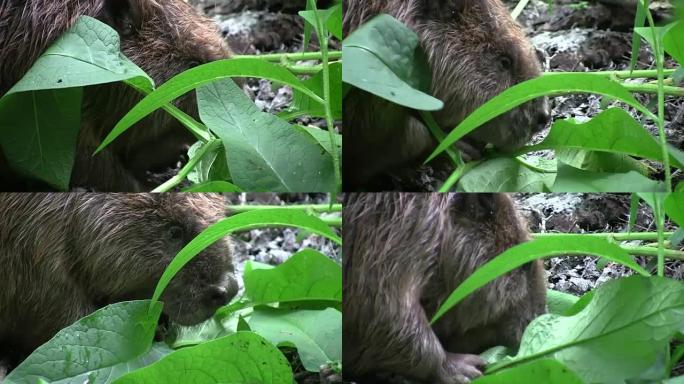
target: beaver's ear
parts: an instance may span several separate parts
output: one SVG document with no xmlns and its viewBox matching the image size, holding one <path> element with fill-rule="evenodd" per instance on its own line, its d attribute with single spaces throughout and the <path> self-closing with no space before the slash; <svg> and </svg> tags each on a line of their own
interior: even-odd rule
<svg viewBox="0 0 684 384">
<path fill-rule="evenodd" d="M 122 36 L 128 36 L 134 33 L 141 27 L 142 21 L 142 9 L 141 0 L 105 0 L 101 13 L 101 20 L 108 24 L 118 32 Z"/>
</svg>

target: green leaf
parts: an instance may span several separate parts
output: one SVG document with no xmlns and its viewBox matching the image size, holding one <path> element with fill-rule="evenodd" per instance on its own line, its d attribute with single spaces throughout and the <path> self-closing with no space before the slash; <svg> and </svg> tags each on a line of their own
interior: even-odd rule
<svg viewBox="0 0 684 384">
<path fill-rule="evenodd" d="M 81 319 L 72 325 L 60 331 L 49 341 L 36 350 L 5 379 L 4 384 L 34 384 L 39 378 L 51 383 L 72 384 L 105 382 L 142 367 L 159 358 L 169 351 L 162 348 L 150 349 L 162 307 L 161 303 L 152 303 L 148 300 L 117 303 L 107 306 Z"/>
<path fill-rule="evenodd" d="M 152 300 L 157 301 L 170 281 L 180 270 L 186 264 L 199 253 L 207 247 L 228 234 L 238 231 L 243 231 L 261 228 L 285 226 L 303 228 L 310 232 L 327 238 L 340 245 L 342 240 L 323 221 L 300 210 L 274 208 L 244 212 L 221 220 L 205 229 L 178 253 L 164 272 L 158 283 Z"/>
<path fill-rule="evenodd" d="M 81 112 L 82 88 L 70 88 L 72 89 L 29 91 L 6 96 L 0 103 L 0 145 L 10 167 L 18 173 L 30 178 L 38 179 L 61 191 L 68 191 L 74 162 L 78 136 L 81 124 Z"/>
<path fill-rule="evenodd" d="M 319 128 L 311 126 L 304 126 L 294 125 L 294 127 L 300 131 L 309 135 L 315 140 L 332 156 L 332 151 L 329 132 Z M 341 158 L 342 154 L 342 135 L 336 133 L 334 134 L 335 138 L 336 150 Z"/>
<path fill-rule="evenodd" d="M 321 253 L 311 249 L 304 249 L 294 255 L 282 264 L 272 269 L 254 269 L 249 265 L 245 266 L 244 279 L 246 295 L 256 304 L 264 304 L 280 302 L 316 300 L 342 301 L 342 271 L 339 265 Z"/>
<path fill-rule="evenodd" d="M 175 99 L 196 88 L 214 81 L 236 77 L 257 77 L 288 85 L 319 102 L 323 103 L 322 99 L 312 91 L 307 88 L 299 79 L 285 68 L 261 59 L 255 58 L 243 57 L 211 62 L 188 70 L 177 75 L 144 98 L 119 121 L 97 150 L 99 152 L 130 127 L 148 115 Z"/>
<path fill-rule="evenodd" d="M 445 313 L 468 295 L 480 287 L 500 276 L 531 261 L 544 257 L 566 255 L 593 255 L 603 257 L 622 264 L 637 272 L 647 276 L 648 272 L 631 259 L 628 253 L 617 245 L 609 242 L 605 239 L 573 234 L 560 234 L 547 237 L 537 238 L 510 248 L 479 268 L 453 291 L 436 312 L 431 321 L 433 323 Z"/>
<path fill-rule="evenodd" d="M 677 61 L 680 65 L 684 65 L 684 21 L 678 21 L 667 26 L 663 38 L 663 42 L 664 50 Z"/>
<path fill-rule="evenodd" d="M 541 359 L 513 367 L 491 375 L 485 375 L 473 381 L 472 384 L 518 384 L 541 383 L 566 384 L 584 384 L 584 382 L 573 372 L 561 363 L 552 359 Z"/>
<path fill-rule="evenodd" d="M 665 199 L 664 205 L 665 211 L 668 217 L 674 221 L 680 228 L 684 226 L 684 194 L 680 193 L 670 193 Z"/>
<path fill-rule="evenodd" d="M 331 107 L 334 119 L 342 120 L 342 87 L 340 86 L 342 79 L 342 62 L 334 62 L 329 64 L 330 76 L 330 91 Z M 299 91 L 294 89 L 292 105 L 296 110 L 302 111 L 302 115 L 309 115 L 315 117 L 325 117 L 325 110 L 323 105 L 314 101 Z M 317 74 L 303 82 L 306 86 L 322 98 L 324 94 L 323 89 L 323 74 L 320 70 Z"/>
<path fill-rule="evenodd" d="M 338 4 L 331 7 L 331 8 L 323 10 L 313 10 L 313 9 L 297 12 L 307 23 L 313 27 L 319 37 L 326 36 L 328 32 L 340 40 L 342 40 L 342 5 Z M 316 21 L 316 11 L 324 26 L 325 31 L 319 31 L 317 22 Z"/>
<path fill-rule="evenodd" d="M 550 289 L 547 289 L 547 305 L 549 313 L 561 315 L 566 313 L 572 306 L 576 304 L 579 299 L 579 297 L 566 293 Z"/>
<path fill-rule="evenodd" d="M 635 31 L 633 31 L 632 36 L 630 63 L 629 70 L 632 71 L 636 66 L 637 61 L 641 43 L 640 35 Z M 639 28 L 644 26 L 646 18 L 646 14 L 644 6 L 641 0 L 637 0 L 637 9 L 635 15 L 634 27 Z"/>
<path fill-rule="evenodd" d="M 649 174 L 649 168 L 643 163 L 625 154 L 608 152 L 590 151 L 585 150 L 561 148 L 555 150 L 556 162 L 554 169 L 557 172 L 557 163 L 563 163 L 582 170 L 594 172 L 621 173 L 626 173 L 634 171 L 645 176 Z"/>
<path fill-rule="evenodd" d="M 228 182 L 222 181 L 211 181 L 203 183 L 194 185 L 183 189 L 183 192 L 190 192 L 194 193 L 201 192 L 217 192 L 226 193 L 243 192 L 240 188 Z"/>
<path fill-rule="evenodd" d="M 496 158 L 486 161 L 480 164 L 462 177 L 458 185 L 466 192 L 543 192 L 548 190 L 550 186 L 554 182 L 555 174 L 551 173 L 538 172 L 525 166 L 525 165 L 515 159 L 507 158 Z"/>
<path fill-rule="evenodd" d="M 142 89 L 151 90 L 154 84 L 147 75 L 120 52 L 118 34 L 107 25 L 93 18 L 82 15 L 75 24 L 41 55 L 25 76 L 0 99 L 0 145 L 11 168 L 25 176 L 43 181 L 59 190 L 68 190 L 75 157 L 77 139 L 81 124 L 81 110 L 82 86 L 122 81 L 126 81 Z"/>
<path fill-rule="evenodd" d="M 658 141 L 625 111 L 619 108 L 609 108 L 585 123 L 576 123 L 571 119 L 557 120 L 552 126 L 548 135 L 541 143 L 527 148 L 528 151 L 564 148 L 623 153 L 635 156 L 654 160 L 663 161 L 662 151 Z M 678 160 L 671 156 L 672 161 L 680 168 L 684 167 Z"/>
<path fill-rule="evenodd" d="M 204 86 L 198 89 L 197 95 L 200 112 L 203 122 L 223 141 L 229 170 L 233 183 L 242 189 L 254 192 L 330 192 L 336 189 L 332 157 L 317 142 L 288 123 L 271 114 L 263 112 L 229 79 Z"/>
<path fill-rule="evenodd" d="M 343 42 L 343 52 L 344 62 L 342 78 L 344 82 L 398 104 L 418 110 L 438 110 L 443 108 L 443 102 L 429 95 L 431 79 L 427 59 L 419 44 L 418 36 L 413 31 L 391 16 L 382 14 L 372 19 L 350 34 Z"/>
<path fill-rule="evenodd" d="M 193 383 L 197 384 L 206 383 L 250 383 L 277 384 L 293 382 L 292 371 L 290 366 L 286 359 L 278 349 L 253 332 L 238 332 L 238 333 L 207 342 L 200 345 L 181 349 L 170 354 L 161 360 L 147 367 L 130 373 L 116 380 L 115 384 L 156 383 L 180 384 Z"/>
<path fill-rule="evenodd" d="M 631 106 L 650 117 L 655 117 L 651 112 L 634 98 L 629 91 L 617 82 L 592 73 L 545 73 L 543 76 L 525 81 L 507 89 L 478 108 L 465 119 L 451 132 L 447 136 L 433 152 L 426 162 L 431 160 L 474 129 L 502 114 L 520 105 L 537 97 L 579 93 L 591 93 L 605 95 L 623 102 Z"/>
<path fill-rule="evenodd" d="M 328 362 L 342 361 L 342 313 L 336 309 L 330 308 L 323 310 L 300 310 L 294 311 L 274 309 L 266 307 L 261 307 L 255 309 L 249 320 L 249 325 L 253 331 L 264 337 L 272 343 L 278 345 L 293 345 L 297 348 L 302 364 L 307 371 L 316 372 L 320 371 L 320 366 Z"/>
<path fill-rule="evenodd" d="M 654 364 L 678 329 L 684 326 L 684 283 L 660 277 L 633 276 L 610 281 L 596 289 L 592 300 L 582 311 L 572 316 L 543 315 L 534 320 L 525 331 L 518 354 L 513 360 L 491 368 L 495 371 L 505 366 L 546 358 L 552 358 L 564 364 L 587 383 L 617 383 L 639 375 Z"/>
<path fill-rule="evenodd" d="M 626 173 L 600 173 L 581 170 L 564 164 L 565 163 L 559 162 L 558 171 L 555 182 L 551 190 L 554 192 L 627 192 L 643 192 L 660 191 L 664 190 L 662 182 L 651 180 L 638 173 L 633 171 Z"/>
</svg>

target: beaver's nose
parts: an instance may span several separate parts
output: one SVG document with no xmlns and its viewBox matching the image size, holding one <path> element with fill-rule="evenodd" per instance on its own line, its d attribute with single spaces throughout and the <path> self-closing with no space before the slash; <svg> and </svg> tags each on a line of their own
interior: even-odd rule
<svg viewBox="0 0 684 384">
<path fill-rule="evenodd" d="M 222 286 L 212 286 L 207 294 L 207 298 L 209 303 L 212 307 L 220 307 L 228 303 L 234 294 L 231 294 L 227 288 Z"/>
</svg>

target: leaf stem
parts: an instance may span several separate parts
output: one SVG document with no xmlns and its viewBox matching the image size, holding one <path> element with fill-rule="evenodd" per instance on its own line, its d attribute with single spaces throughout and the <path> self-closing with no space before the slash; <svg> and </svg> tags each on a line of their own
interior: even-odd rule
<svg viewBox="0 0 684 384">
<path fill-rule="evenodd" d="M 257 210 L 262 210 L 278 208 L 279 209 L 285 209 L 302 210 L 311 211 L 319 213 L 323 213 L 342 212 L 342 204 L 335 204 L 331 205 L 326 203 L 327 204 L 320 204 L 286 205 L 282 206 L 278 205 L 240 205 L 230 206 L 229 209 L 232 213 L 236 213 Z"/>
<path fill-rule="evenodd" d="M 222 141 L 218 139 L 212 139 L 202 146 L 197 152 L 195 156 L 190 159 L 186 165 L 182 167 L 179 173 L 152 191 L 154 193 L 159 193 L 168 192 L 182 182 L 195 167 L 203 157 L 209 153 L 222 147 L 223 145 Z"/>
<path fill-rule="evenodd" d="M 271 54 L 255 55 L 237 55 L 232 58 L 257 58 L 269 61 L 280 61 L 284 60 L 291 61 L 318 60 L 322 60 L 324 55 L 322 51 L 315 52 L 284 53 Z M 336 60 L 342 58 L 342 51 L 331 51 L 326 54 L 329 59 Z"/>
</svg>

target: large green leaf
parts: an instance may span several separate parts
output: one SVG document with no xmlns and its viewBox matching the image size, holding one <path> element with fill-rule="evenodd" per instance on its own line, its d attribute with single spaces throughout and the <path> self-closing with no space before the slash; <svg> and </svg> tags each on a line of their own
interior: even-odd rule
<svg viewBox="0 0 684 384">
<path fill-rule="evenodd" d="M 419 43 L 418 37 L 413 31 L 391 16 L 385 14 L 381 14 L 362 25 L 343 41 L 343 51 L 344 63 L 342 77 L 344 82 L 398 104 L 419 110 L 439 110 L 444 106 L 441 101 L 429 95 L 431 78 L 431 74 L 426 57 Z"/>
<path fill-rule="evenodd" d="M 330 192 L 336 190 L 332 156 L 311 137 L 274 115 L 260 111 L 252 101 L 230 80 L 222 80 L 203 86 L 196 91 L 202 120 L 223 142 L 232 182 L 243 190 L 255 192 Z"/>
<path fill-rule="evenodd" d="M 545 73 L 543 76 L 526 81 L 507 89 L 478 108 L 465 119 L 451 132 L 447 136 L 433 152 L 427 161 L 432 159 L 479 126 L 512 109 L 524 103 L 539 97 L 578 93 L 591 93 L 605 95 L 623 102 L 631 106 L 650 117 L 656 117 L 636 100 L 627 89 L 618 83 L 600 75 L 589 73 Z"/>
<path fill-rule="evenodd" d="M 485 375 L 473 381 L 472 384 L 528 384 L 532 383 L 575 384 L 586 384 L 578 376 L 561 363 L 552 359 L 542 359 L 519 365 L 492 375 Z"/>
<path fill-rule="evenodd" d="M 436 312 L 431 321 L 434 322 L 455 305 L 472 292 L 498 277 L 533 260 L 549 256 L 570 255 L 593 255 L 603 257 L 612 261 L 620 263 L 644 275 L 649 273 L 633 260 L 628 253 L 617 245 L 609 242 L 602 238 L 599 238 L 573 234 L 560 234 L 552 237 L 537 238 L 510 248 L 479 268 L 453 291 Z"/>
<path fill-rule="evenodd" d="M 184 348 L 172 353 L 155 363 L 124 376 L 115 381 L 116 384 L 154 383 L 181 384 L 191 383 L 195 384 L 236 383 L 285 384 L 293 382 L 292 371 L 288 362 L 279 350 L 254 332 L 239 332 L 234 334 L 211 341 L 192 347 Z"/>
<path fill-rule="evenodd" d="M 678 21 L 668 26 L 663 37 L 664 50 L 676 60 L 680 65 L 684 65 L 684 21 Z"/>
<path fill-rule="evenodd" d="M 671 193 L 665 198 L 664 205 L 665 211 L 668 216 L 680 227 L 684 227 L 684 193 Z"/>
<path fill-rule="evenodd" d="M 314 92 L 306 87 L 299 79 L 285 68 L 258 58 L 242 57 L 208 63 L 185 71 L 169 80 L 153 92 L 149 94 L 120 120 L 97 150 L 100 151 L 133 125 L 148 115 L 175 99 L 194 89 L 217 80 L 239 77 L 253 77 L 262 78 L 288 85 L 319 102 L 323 103 L 322 99 Z"/>
<path fill-rule="evenodd" d="M 580 298 L 576 296 L 566 293 L 550 289 L 547 289 L 547 304 L 548 312 L 554 314 L 564 314 L 577 303 Z"/>
<path fill-rule="evenodd" d="M 321 253 L 311 249 L 305 249 L 296 254 L 282 264 L 272 269 L 253 269 L 250 262 L 245 266 L 244 278 L 246 295 L 256 304 L 263 304 L 280 302 L 313 300 L 320 301 L 342 301 L 342 271 L 339 265 Z"/>
<path fill-rule="evenodd" d="M 162 346 L 150 350 L 162 307 L 161 303 L 152 303 L 148 300 L 117 303 L 110 305 L 91 314 L 59 332 L 50 340 L 35 351 L 5 379 L 4 384 L 32 384 L 41 379 L 54 384 L 107 383 L 122 375 L 151 363 L 170 351 Z"/>
<path fill-rule="evenodd" d="M 558 120 L 554 123 L 547 137 L 539 144 L 529 147 L 529 151 L 564 148 L 623 153 L 639 157 L 662 161 L 663 157 L 661 148 L 657 140 L 646 131 L 642 125 L 637 122 L 625 110 L 618 108 L 609 108 L 585 123 L 576 123 L 572 119 Z M 672 162 L 680 168 L 684 168 L 681 162 L 671 155 Z M 677 151 L 683 162 L 684 157 Z"/>
<path fill-rule="evenodd" d="M 539 172 L 529 168 L 515 159 L 507 158 L 495 158 L 486 161 L 476 167 L 464 175 L 459 182 L 458 186 L 466 192 L 542 192 L 547 191 L 554 182 L 555 174 L 553 173 Z"/>
<path fill-rule="evenodd" d="M 558 168 L 558 172 L 554 184 L 551 189 L 554 192 L 645 192 L 660 191 L 664 190 L 663 184 L 655 180 L 651 180 L 640 174 L 634 171 L 626 173 L 603 173 L 586 171 L 574 168 L 559 161 Z"/>
<path fill-rule="evenodd" d="M 543 315 L 532 322 L 523 336 L 519 352 L 512 361 L 504 362 L 491 368 L 495 371 L 503 367 L 546 358 L 553 358 L 564 364 L 587 383 L 616 383 L 637 376 L 654 364 L 665 349 L 674 333 L 684 325 L 684 286 L 682 282 L 660 277 L 633 276 L 607 282 L 596 290 L 593 298 L 582 311 L 572 316 Z"/>
<path fill-rule="evenodd" d="M 76 143 L 81 124 L 81 108 L 82 86 L 121 81 L 125 81 L 141 90 L 152 90 L 153 82 L 145 73 L 121 53 L 118 34 L 112 28 L 93 18 L 83 16 L 50 47 L 44 53 L 27 73 L 0 101 L 0 144 L 11 167 L 25 176 L 41 180 L 60 190 L 67 190 L 75 157 Z"/>
<path fill-rule="evenodd" d="M 186 264 L 200 252 L 221 238 L 233 232 L 263 228 L 288 226 L 301 228 L 315 234 L 323 236 L 341 245 L 341 239 L 323 221 L 300 210 L 275 208 L 261 210 L 249 211 L 226 218 L 208 227 L 183 248 L 174 258 L 161 277 L 154 292 L 153 301 L 157 301 L 170 281 L 180 270 Z"/>
<path fill-rule="evenodd" d="M 333 361 L 341 362 L 342 356 L 342 313 L 336 309 L 330 308 L 323 310 L 299 310 L 295 311 L 275 309 L 264 307 L 260 307 L 255 309 L 249 320 L 249 325 L 253 331 L 264 337 L 273 344 L 287 346 L 294 345 L 297 349 L 304 368 L 308 371 L 318 372 L 321 365 Z"/>
</svg>

